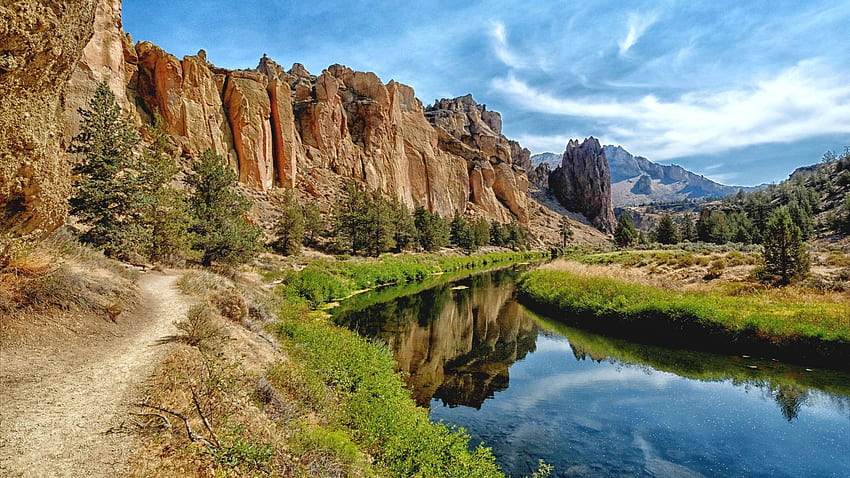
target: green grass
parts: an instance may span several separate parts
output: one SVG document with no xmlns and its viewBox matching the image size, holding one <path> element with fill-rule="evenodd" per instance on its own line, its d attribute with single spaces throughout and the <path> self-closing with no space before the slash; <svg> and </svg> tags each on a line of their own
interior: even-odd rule
<svg viewBox="0 0 850 478">
<path fill-rule="evenodd" d="M 334 326 L 321 319 L 282 320 L 277 330 L 287 349 L 313 379 L 306 379 L 309 384 L 318 380 L 327 385 L 337 398 L 339 409 L 330 415 L 333 441 L 345 443 L 341 433 L 375 459 L 377 467 L 390 476 L 409 477 L 498 477 L 502 476 L 489 449 L 480 445 L 472 450 L 468 448 L 469 436 L 461 429 L 430 421 L 427 411 L 416 406 L 399 375 L 394 370 L 394 359 L 386 348 L 362 338 L 354 332 Z"/>
<path fill-rule="evenodd" d="M 730 296 L 706 293 L 671 291 L 621 280 L 580 275 L 566 271 L 538 270 L 524 274 L 518 285 L 521 297 L 551 312 L 576 317 L 594 317 L 602 320 L 610 327 L 618 324 L 636 331 L 646 323 L 648 330 L 702 330 L 710 336 L 725 335 L 732 340 L 742 339 L 767 341 L 774 345 L 787 346 L 799 343 L 821 345 L 828 344 L 840 346 L 846 351 L 850 343 L 850 308 L 847 304 L 823 302 L 798 302 L 787 300 L 777 300 L 774 295 Z"/>
<path fill-rule="evenodd" d="M 523 261 L 539 260 L 549 256 L 546 252 L 506 252 L 464 256 L 413 255 L 396 256 L 388 255 L 372 260 L 363 259 L 330 261 L 324 260 L 312 262 L 299 272 L 290 271 L 274 276 L 283 281 L 282 295 L 292 302 L 305 301 L 314 308 L 322 304 L 344 298 L 359 290 L 394 284 L 398 285 L 420 281 L 431 275 L 466 270 L 470 270 Z"/>
<path fill-rule="evenodd" d="M 298 433 L 296 444 L 304 449 L 319 450 L 340 469 L 354 474 L 407 477 L 502 477 L 489 449 L 480 444 L 470 450 L 468 435 L 461 429 L 430 421 L 427 410 L 417 407 L 402 379 L 395 371 L 395 361 L 385 346 L 372 342 L 347 329 L 333 325 L 320 313 L 311 311 L 322 304 L 348 296 L 356 291 L 390 284 L 414 286 L 437 279 L 439 274 L 455 275 L 481 268 L 541 259 L 549 255 L 543 252 L 519 252 L 450 257 L 432 255 L 386 256 L 373 260 L 314 261 L 300 271 L 288 271 L 274 276 L 283 282 L 278 288 L 278 318 L 276 331 L 292 361 L 272 368 L 268 379 L 277 386 L 287 388 L 307 407 L 321 416 L 324 421 L 320 427 L 306 426 Z M 370 464 L 360 459 L 358 451 L 375 460 Z M 394 296 L 393 288 L 407 291 L 408 287 L 393 287 L 385 290 Z"/>
</svg>

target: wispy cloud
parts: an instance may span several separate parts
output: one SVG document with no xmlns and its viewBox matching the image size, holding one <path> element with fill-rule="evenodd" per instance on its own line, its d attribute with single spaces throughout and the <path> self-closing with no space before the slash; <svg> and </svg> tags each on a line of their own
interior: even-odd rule
<svg viewBox="0 0 850 478">
<path fill-rule="evenodd" d="M 657 21 L 658 17 L 657 13 L 652 13 L 642 14 L 634 12 L 628 15 L 627 26 L 628 30 L 626 34 L 618 43 L 620 56 L 624 56 L 639 40 L 642 35 Z"/>
<path fill-rule="evenodd" d="M 494 21 L 491 25 L 490 34 L 493 40 L 493 48 L 494 52 L 501 62 L 512 68 L 524 68 L 527 64 L 522 58 L 514 53 L 509 47 L 507 34 L 505 26 L 502 22 Z"/>
<path fill-rule="evenodd" d="M 795 141 L 820 135 L 850 132 L 850 87 L 845 73 L 831 69 L 817 60 L 806 60 L 782 71 L 774 77 L 736 88 L 720 91 L 694 91 L 683 94 L 674 100 L 664 101 L 651 94 L 631 100 L 591 97 L 563 98 L 535 89 L 513 75 L 493 80 L 492 87 L 510 98 L 517 106 L 526 110 L 595 120 L 604 124 L 603 134 L 614 142 L 625 145 L 633 151 L 655 159 L 667 159 L 696 154 L 722 152 L 733 148 L 758 144 Z"/>
</svg>

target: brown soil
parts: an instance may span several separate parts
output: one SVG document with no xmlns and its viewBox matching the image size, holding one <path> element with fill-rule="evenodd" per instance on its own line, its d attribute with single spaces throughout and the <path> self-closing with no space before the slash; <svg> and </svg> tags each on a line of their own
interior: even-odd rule
<svg viewBox="0 0 850 478">
<path fill-rule="evenodd" d="M 5 343 L 0 350 L 0 476 L 112 476 L 128 474 L 127 461 L 132 450 L 134 437 L 125 425 L 130 418 L 130 404 L 139 400 L 140 386 L 166 354 L 171 338 L 178 332 L 172 322 L 183 318 L 191 301 L 176 289 L 177 275 L 151 272 L 139 279 L 140 306 L 117 317 L 117 324 L 96 334 L 68 335 L 58 334 L 55 343 Z"/>
</svg>

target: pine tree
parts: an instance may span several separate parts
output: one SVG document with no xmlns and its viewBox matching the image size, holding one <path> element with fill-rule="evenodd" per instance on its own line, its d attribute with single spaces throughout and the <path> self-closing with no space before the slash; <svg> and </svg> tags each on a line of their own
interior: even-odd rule
<svg viewBox="0 0 850 478">
<path fill-rule="evenodd" d="M 489 245 L 490 243 L 490 224 L 485 218 L 480 218 L 471 224 L 472 231 L 475 244 L 477 247 Z"/>
<path fill-rule="evenodd" d="M 665 214 L 660 221 L 654 233 L 656 241 L 662 244 L 676 244 L 680 241 L 680 237 L 673 221 L 670 215 Z"/>
<path fill-rule="evenodd" d="M 380 253 L 389 251 L 396 246 L 394 237 L 396 232 L 394 220 L 394 213 L 391 203 L 377 192 L 367 202 L 366 220 L 363 230 L 365 234 L 364 248 L 369 255 L 377 257 Z"/>
<path fill-rule="evenodd" d="M 189 218 L 186 206 L 184 192 L 170 186 L 180 169 L 174 157 L 168 153 L 169 143 L 163 120 L 159 114 L 155 113 L 153 123 L 149 129 L 149 145 L 143 149 L 139 162 L 141 206 L 140 222 L 146 234 L 146 241 L 142 249 L 142 253 L 154 261 L 170 264 L 179 264 L 184 260 L 189 247 L 188 223 Z"/>
<path fill-rule="evenodd" d="M 420 206 L 414 210 L 414 221 L 418 234 L 418 239 L 421 246 L 424 250 L 430 251 L 434 251 L 446 246 L 450 243 L 449 239 L 450 229 L 448 223 L 441 218 L 439 214 L 433 213 Z"/>
<path fill-rule="evenodd" d="M 503 247 L 506 245 L 507 237 L 507 232 L 503 224 L 495 220 L 490 223 L 490 229 L 489 233 L 490 239 L 490 244 L 494 246 Z"/>
<path fill-rule="evenodd" d="M 512 222 L 506 225 L 507 236 L 505 245 L 513 250 L 524 250 L 527 246 L 527 232 L 518 222 Z"/>
<path fill-rule="evenodd" d="M 280 198 L 280 216 L 275 225 L 274 230 L 277 238 L 273 245 L 275 249 L 284 255 L 296 255 L 300 253 L 305 233 L 305 222 L 303 212 L 294 195 L 292 189 L 285 189 Z"/>
<path fill-rule="evenodd" d="M 697 241 L 697 236 L 696 229 L 690 214 L 686 214 L 681 221 L 680 226 L 680 236 L 682 240 L 689 241 Z"/>
<path fill-rule="evenodd" d="M 123 257 L 139 248 L 139 243 L 143 236 L 139 221 L 140 207 L 140 184 L 137 171 L 133 169 L 133 153 L 139 142 L 138 134 L 123 115 L 114 95 L 105 82 L 100 82 L 87 108 L 78 110 L 82 117 L 81 131 L 72 141 L 69 151 L 83 154 L 82 162 L 73 167 L 73 174 L 80 176 L 70 201 L 71 213 L 77 216 L 80 222 L 91 227 L 81 235 L 81 241 L 102 249 L 108 256 Z"/>
<path fill-rule="evenodd" d="M 323 235 L 325 228 L 325 222 L 317 205 L 313 203 L 308 203 L 302 206 L 302 215 L 304 219 L 304 245 L 312 246 L 316 244 L 319 236 Z"/>
<path fill-rule="evenodd" d="M 368 193 L 353 180 L 347 183 L 344 190 L 346 195 L 337 202 L 335 209 L 335 233 L 338 241 L 346 245 L 347 249 L 355 256 L 367 247 L 368 233 L 369 210 L 371 205 L 371 199 Z"/>
<path fill-rule="evenodd" d="M 417 231 L 413 216 L 407 206 L 397 198 L 392 201 L 393 219 L 395 226 L 395 235 L 394 237 L 396 250 L 400 252 L 414 246 L 417 242 Z"/>
<path fill-rule="evenodd" d="M 459 211 L 456 211 L 450 224 L 450 240 L 451 244 L 462 249 L 468 253 L 473 252 L 476 248 L 474 236 L 471 228 L 469 224 L 461 215 Z"/>
<path fill-rule="evenodd" d="M 615 243 L 621 247 L 627 247 L 632 245 L 638 240 L 638 234 L 631 217 L 629 214 L 624 212 L 619 216 L 617 227 L 615 228 L 614 235 Z"/>
<path fill-rule="evenodd" d="M 190 231 L 193 235 L 192 249 L 200 252 L 202 265 L 209 266 L 216 261 L 230 264 L 237 264 L 246 262 L 254 256 L 259 248 L 260 229 L 246 220 L 245 215 L 250 208 L 250 202 L 230 189 L 236 184 L 237 174 L 230 169 L 222 157 L 210 150 L 206 150 L 200 159 L 194 162 L 191 173 L 184 180 L 191 192 L 188 200 L 191 219 Z"/>
<path fill-rule="evenodd" d="M 763 258 L 765 275 L 769 278 L 777 278 L 780 284 L 786 284 L 805 275 L 809 271 L 810 261 L 800 229 L 795 225 L 787 209 L 783 207 L 774 212 L 767 224 L 763 243 L 764 249 Z"/>
</svg>

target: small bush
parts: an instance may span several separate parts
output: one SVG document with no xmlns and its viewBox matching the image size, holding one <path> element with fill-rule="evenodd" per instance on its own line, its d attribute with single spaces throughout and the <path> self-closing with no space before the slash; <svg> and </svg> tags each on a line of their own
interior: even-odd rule
<svg viewBox="0 0 850 478">
<path fill-rule="evenodd" d="M 220 329 L 215 325 L 213 312 L 206 303 L 193 305 L 187 312 L 187 318 L 184 320 L 175 324 L 177 328 L 184 333 L 180 338 L 187 344 L 193 346 L 201 346 L 222 337 Z"/>
<path fill-rule="evenodd" d="M 230 287 L 214 294 L 212 298 L 212 302 L 219 311 L 222 316 L 235 321 L 239 321 L 248 316 L 249 309 L 245 299 L 236 287 Z"/>
</svg>

